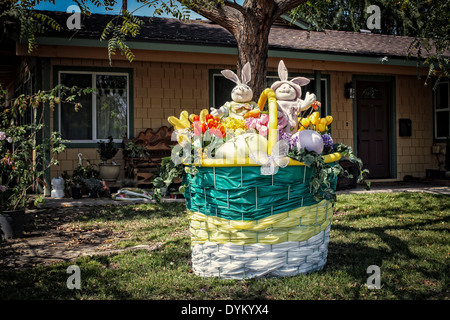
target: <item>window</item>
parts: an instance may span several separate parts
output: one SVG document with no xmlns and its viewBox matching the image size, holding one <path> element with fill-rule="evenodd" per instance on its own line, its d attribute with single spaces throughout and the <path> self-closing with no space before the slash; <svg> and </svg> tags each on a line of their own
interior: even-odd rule
<svg viewBox="0 0 450 320">
<path fill-rule="evenodd" d="M 230 80 L 221 75 L 219 71 L 213 70 L 211 79 L 213 83 L 212 84 L 213 89 L 211 93 L 212 100 L 214 108 L 218 108 L 224 104 L 228 101 L 231 101 L 231 92 L 236 84 Z M 328 91 L 327 78 L 321 78 L 321 93 L 322 97 L 320 102 L 322 106 L 322 113 L 329 114 L 328 97 Z M 311 80 L 309 84 L 301 87 L 302 91 L 302 99 L 304 99 L 306 92 L 314 93 L 315 83 L 315 79 L 312 77 L 304 76 Z M 270 87 L 273 83 L 279 80 L 278 76 L 267 75 L 267 83 L 266 88 Z M 258 102 L 259 97 L 254 96 L 252 101 Z M 295 75 L 288 78 L 290 79 L 302 75 Z"/>
<path fill-rule="evenodd" d="M 77 100 L 83 106 L 79 110 L 75 110 L 74 105 L 69 103 L 62 103 L 59 107 L 59 127 L 63 138 L 73 142 L 93 142 L 106 139 L 111 135 L 118 143 L 128 133 L 130 112 L 129 111 L 129 73 L 93 72 L 59 71 L 58 74 L 60 83 L 69 87 L 76 86 L 80 88 L 86 88 L 88 87 L 96 89 L 94 94 L 80 96 Z"/>
<path fill-rule="evenodd" d="M 371 100 L 381 99 L 382 97 L 382 93 L 377 88 L 371 87 L 369 87 L 365 89 L 362 94 L 362 99 L 373 99 Z"/>
<path fill-rule="evenodd" d="M 434 135 L 435 139 L 445 139 L 450 136 L 450 128 L 450 115 L 449 94 L 450 90 L 449 86 L 450 82 L 448 81 L 443 81 L 437 85 L 437 87 L 434 93 L 434 130 L 435 128 Z"/>
</svg>

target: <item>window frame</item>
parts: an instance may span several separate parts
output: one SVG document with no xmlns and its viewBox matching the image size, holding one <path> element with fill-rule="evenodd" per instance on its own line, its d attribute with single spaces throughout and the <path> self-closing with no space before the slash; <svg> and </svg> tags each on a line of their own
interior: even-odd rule
<svg viewBox="0 0 450 320">
<path fill-rule="evenodd" d="M 440 81 L 438 85 L 445 83 L 447 84 L 447 96 L 448 94 L 447 101 L 447 108 L 445 108 L 437 110 L 436 105 L 437 99 L 437 95 L 435 90 L 433 90 L 433 130 L 433 137 L 435 141 L 440 142 L 446 141 L 450 136 L 450 79 L 448 79 Z M 440 112 L 444 112 L 442 111 L 446 112 L 445 111 L 449 113 L 448 116 L 448 135 L 447 137 L 437 136 L 437 114 Z"/>
<path fill-rule="evenodd" d="M 330 94 L 330 76 L 327 74 L 321 74 L 320 79 L 321 83 L 323 80 L 325 84 L 325 92 L 321 92 L 322 97 L 320 102 L 322 103 L 322 112 L 326 115 L 331 114 Z M 214 83 L 216 77 L 225 77 L 219 72 L 222 70 L 216 69 L 210 69 L 209 86 L 210 90 L 209 95 L 210 104 L 211 108 L 218 108 L 221 106 L 215 106 L 215 90 L 214 92 L 215 85 L 215 81 Z M 289 80 L 296 77 L 304 77 L 310 80 L 315 80 L 314 74 L 306 73 L 293 73 L 289 75 Z M 279 80 L 279 75 L 275 72 L 268 72 L 266 78 L 273 78 Z M 260 98 L 254 96 L 252 100 L 256 102 Z M 304 89 L 302 86 L 302 94 Z"/>
<path fill-rule="evenodd" d="M 56 85 L 60 83 L 60 76 L 62 73 L 77 74 L 87 74 L 91 76 L 91 83 L 95 89 L 96 87 L 96 75 L 113 75 L 126 76 L 127 84 L 127 123 L 126 138 L 132 138 L 134 133 L 134 98 L 132 94 L 134 92 L 133 85 L 133 69 L 129 68 L 112 68 L 90 67 L 58 66 L 55 66 L 53 72 Z M 66 138 L 69 142 L 65 143 L 67 147 L 72 148 L 82 147 L 83 148 L 97 148 L 100 141 L 107 141 L 107 139 L 96 139 L 97 134 L 96 129 L 97 124 L 96 111 L 97 109 L 96 96 L 92 93 L 92 115 L 91 115 L 93 122 L 91 130 L 92 130 L 93 140 L 70 140 Z M 61 104 L 59 104 L 55 109 L 53 123 L 55 129 L 60 131 L 61 125 Z M 114 142 L 118 145 L 122 143 L 122 139 L 114 139 Z"/>
</svg>

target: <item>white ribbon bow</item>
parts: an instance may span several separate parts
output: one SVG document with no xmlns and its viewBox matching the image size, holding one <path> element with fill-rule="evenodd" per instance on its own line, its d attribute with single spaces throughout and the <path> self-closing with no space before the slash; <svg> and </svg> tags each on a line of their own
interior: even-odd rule
<svg viewBox="0 0 450 320">
<path fill-rule="evenodd" d="M 285 140 L 280 140 L 272 147 L 272 154 L 269 156 L 267 153 L 260 151 L 255 152 L 251 150 L 249 155 L 252 160 L 261 166 L 261 175 L 275 175 L 278 171 L 278 166 L 283 168 L 287 166 L 289 162 L 287 155 L 289 151 L 289 143 Z"/>
</svg>

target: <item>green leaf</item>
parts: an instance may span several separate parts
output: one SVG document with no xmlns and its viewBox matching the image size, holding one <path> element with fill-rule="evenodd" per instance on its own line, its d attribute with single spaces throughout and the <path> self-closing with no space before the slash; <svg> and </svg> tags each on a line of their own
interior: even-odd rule
<svg viewBox="0 0 450 320">
<path fill-rule="evenodd" d="M 304 162 L 306 166 L 311 167 L 314 162 L 314 160 L 315 160 L 313 156 L 309 154 L 308 154 L 303 158 L 303 162 Z"/>
</svg>

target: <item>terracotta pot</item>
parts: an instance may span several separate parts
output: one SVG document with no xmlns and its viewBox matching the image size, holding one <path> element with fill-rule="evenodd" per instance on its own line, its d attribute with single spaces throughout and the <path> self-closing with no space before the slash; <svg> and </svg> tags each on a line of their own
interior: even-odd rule
<svg viewBox="0 0 450 320">
<path fill-rule="evenodd" d="M 21 238 L 23 235 L 25 216 L 25 209 L 23 209 L 4 211 L 0 214 L 0 238 L 6 239 L 10 239 Z"/>
</svg>

